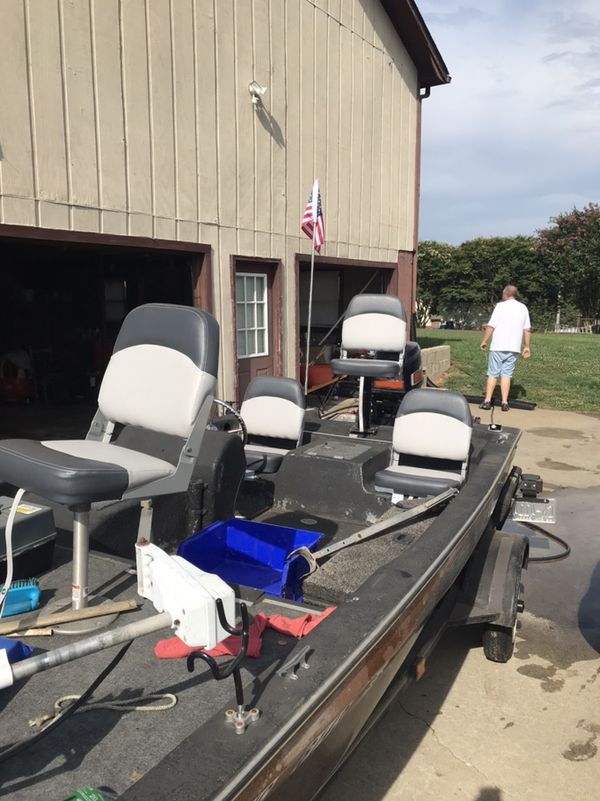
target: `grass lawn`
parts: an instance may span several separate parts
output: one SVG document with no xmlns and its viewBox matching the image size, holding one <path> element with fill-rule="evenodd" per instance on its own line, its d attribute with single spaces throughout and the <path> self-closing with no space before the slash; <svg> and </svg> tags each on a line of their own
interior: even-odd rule
<svg viewBox="0 0 600 801">
<path fill-rule="evenodd" d="M 582 412 L 600 412 L 600 335 L 558 334 L 537 334 L 533 331 L 531 345 L 532 354 L 529 360 L 518 359 L 511 388 L 511 397 L 534 402 L 544 408 Z M 451 369 L 442 383 L 446 388 L 456 390 L 468 395 L 482 395 L 487 364 L 487 352 L 480 352 L 481 333 L 477 331 L 461 331 L 420 329 L 418 333 L 418 342 L 422 348 L 444 345 L 451 345 Z"/>
</svg>

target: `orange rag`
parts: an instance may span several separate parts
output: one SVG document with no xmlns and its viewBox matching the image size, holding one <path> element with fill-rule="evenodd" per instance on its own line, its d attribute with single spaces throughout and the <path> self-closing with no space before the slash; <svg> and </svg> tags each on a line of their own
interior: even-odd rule
<svg viewBox="0 0 600 801">
<path fill-rule="evenodd" d="M 300 638 L 304 636 L 308 633 L 334 611 L 336 607 L 329 607 L 321 613 L 316 614 L 308 613 L 298 618 L 288 618 L 277 614 L 269 615 L 267 622 L 268 627 L 273 629 L 281 633 Z"/>
<path fill-rule="evenodd" d="M 206 650 L 201 647 L 188 646 L 176 636 L 157 642 L 154 648 L 154 653 L 158 658 L 167 659 L 186 657 L 192 653 Z M 257 658 L 260 654 L 262 643 L 261 636 L 267 625 L 267 617 L 262 613 L 258 613 L 250 624 L 247 651 L 247 656 Z M 229 655 L 235 656 L 240 649 L 241 639 L 240 635 L 231 635 L 212 649 L 204 651 L 207 655 L 215 657 Z"/>
<path fill-rule="evenodd" d="M 256 658 L 260 655 L 262 643 L 262 635 L 266 627 L 272 628 L 280 633 L 300 638 L 304 636 L 335 610 L 336 607 L 330 607 L 319 614 L 308 613 L 297 618 L 289 618 L 276 614 L 267 616 L 260 612 L 254 617 L 249 627 L 249 634 L 247 651 L 246 656 Z M 186 657 L 192 653 L 205 650 L 200 647 L 192 647 L 187 645 L 175 635 L 167 639 L 158 641 L 154 647 L 154 653 L 158 658 L 167 659 Z M 208 655 L 214 657 L 229 655 L 233 656 L 238 653 L 242 637 L 238 635 L 231 635 L 214 648 L 204 652 Z"/>
</svg>

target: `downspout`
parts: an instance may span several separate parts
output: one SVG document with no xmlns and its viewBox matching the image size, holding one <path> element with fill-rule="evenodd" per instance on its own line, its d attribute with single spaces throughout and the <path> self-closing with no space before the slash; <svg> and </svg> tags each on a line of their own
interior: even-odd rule
<svg viewBox="0 0 600 801">
<path fill-rule="evenodd" d="M 414 207 L 414 217 L 412 271 L 412 285 L 411 294 L 412 306 L 410 310 L 410 335 L 412 341 L 416 340 L 416 298 L 417 270 L 418 268 L 417 259 L 419 224 L 420 190 L 421 180 L 421 141 L 422 119 L 422 101 L 430 96 L 431 92 L 431 86 L 427 85 L 423 90 L 419 86 L 418 93 L 417 118 L 415 165 L 415 184 Z"/>
</svg>

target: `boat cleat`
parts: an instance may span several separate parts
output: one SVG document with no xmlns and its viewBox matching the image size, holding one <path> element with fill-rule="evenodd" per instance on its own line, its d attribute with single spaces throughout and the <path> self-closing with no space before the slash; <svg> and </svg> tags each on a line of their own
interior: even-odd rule
<svg viewBox="0 0 600 801">
<path fill-rule="evenodd" d="M 260 711 L 256 708 L 252 708 L 247 710 L 242 706 L 238 706 L 237 709 L 230 708 L 225 711 L 225 720 L 227 724 L 233 726 L 234 730 L 236 734 L 244 734 L 247 727 L 258 720 L 260 716 Z"/>
<path fill-rule="evenodd" d="M 298 669 L 309 669 L 310 667 L 307 658 L 310 651 L 310 646 L 304 646 L 301 650 L 290 658 L 282 667 L 277 670 L 277 674 L 282 678 L 288 678 L 291 680 L 296 680 L 299 678 L 298 673 Z"/>
</svg>

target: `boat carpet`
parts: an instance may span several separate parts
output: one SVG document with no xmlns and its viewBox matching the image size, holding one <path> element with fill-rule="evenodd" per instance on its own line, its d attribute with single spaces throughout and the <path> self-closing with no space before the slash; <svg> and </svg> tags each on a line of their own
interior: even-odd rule
<svg viewBox="0 0 600 801">
<path fill-rule="evenodd" d="M 135 640 L 124 658 L 96 691 L 90 702 L 125 700 L 152 693 L 174 693 L 179 700 L 174 708 L 154 713 L 124 712 L 102 709 L 76 714 L 30 748 L 0 765 L 0 796 L 10 797 L 11 801 L 29 801 L 33 798 L 65 799 L 77 788 L 97 783 L 102 776 L 102 784 L 120 794 L 223 707 L 233 701 L 233 680 L 214 681 L 207 665 L 197 659 L 194 674 L 187 673 L 185 659 L 159 660 L 153 654 L 154 643 L 170 634 L 166 629 Z M 120 646 L 35 675 L 17 687 L 3 691 L 0 697 L 0 709 L 3 724 L 0 730 L 0 749 L 31 736 L 36 730 L 29 727 L 28 721 L 52 712 L 54 701 L 63 696 L 82 693 L 115 656 Z M 269 630 L 264 633 L 261 653 L 258 658 L 244 660 L 241 677 L 247 690 L 246 703 L 252 706 L 259 702 L 262 687 L 269 676 L 282 666 L 297 643 L 296 639 Z M 90 574 L 96 588 L 112 600 L 136 598 L 136 580 L 127 561 L 91 553 Z M 55 594 L 55 588 L 70 589 L 71 562 L 66 562 L 40 580 L 43 604 Z M 262 597 L 251 607 L 251 612 L 278 613 L 294 618 L 312 609 L 308 607 Z M 50 637 L 23 638 L 37 653 L 72 642 L 72 637 L 55 634 Z M 154 613 L 152 605 L 147 601 L 139 610 L 121 615 L 113 626 L 123 625 Z"/>
<path fill-rule="evenodd" d="M 398 556 L 430 526 L 430 518 L 414 522 L 399 531 L 393 531 L 379 535 L 370 540 L 353 545 L 334 554 L 323 561 L 315 572 L 304 580 L 304 596 L 309 601 L 315 599 L 328 604 L 339 604 L 350 599 L 358 593 L 361 586 L 380 568 Z"/>
<path fill-rule="evenodd" d="M 386 532 L 337 552 L 329 557 L 325 557 L 315 572 L 304 579 L 303 586 L 304 597 L 309 602 L 315 601 L 326 605 L 339 604 L 350 599 L 369 578 L 380 568 L 398 556 L 428 528 L 436 512 L 432 511 L 428 516 L 397 529 Z M 334 535 L 328 535 L 319 543 L 318 548 L 340 541 L 366 526 L 352 521 L 328 521 L 323 518 L 316 518 L 311 521 L 315 529 L 326 531 L 335 530 Z M 260 518 L 266 522 L 301 528 L 308 528 L 306 511 L 302 510 L 296 512 L 288 511 L 283 514 L 266 514 Z M 397 508 L 392 508 L 383 517 L 392 516 L 398 513 Z M 414 501 L 409 505 L 417 505 L 419 501 Z"/>
</svg>

